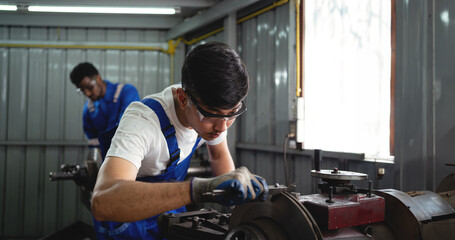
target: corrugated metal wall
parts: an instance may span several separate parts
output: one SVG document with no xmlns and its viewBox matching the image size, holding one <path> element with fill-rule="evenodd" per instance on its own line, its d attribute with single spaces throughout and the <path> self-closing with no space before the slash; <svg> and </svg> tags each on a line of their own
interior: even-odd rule
<svg viewBox="0 0 455 240">
<path fill-rule="evenodd" d="M 79 200 L 79 190 L 73 182 L 50 182 L 48 178 L 51 171 L 58 171 L 61 164 L 66 163 L 71 164 L 82 163 L 87 154 L 81 121 L 84 98 L 76 93 L 74 85 L 69 81 L 69 73 L 76 64 L 83 61 L 89 61 L 95 64 L 103 78 L 116 82 L 130 83 L 136 86 L 141 96 L 159 91 L 170 84 L 170 59 L 167 54 L 157 51 L 76 49 L 12 48 L 0 48 L 0 186 L 2 194 L 0 198 L 0 236 L 29 238 L 42 236 L 53 232 L 78 220 L 91 223 L 91 215 Z M 164 31 L 153 31 L 110 29 L 13 27 L 0 26 L 0 40 L 35 40 L 45 44 L 50 41 L 97 42 L 164 43 Z"/>
<path fill-rule="evenodd" d="M 268 146 L 282 145 L 285 136 L 288 132 L 289 118 L 288 99 L 289 77 L 287 76 L 289 60 L 288 52 L 290 32 L 289 6 L 285 5 L 261 15 L 240 25 L 239 41 L 238 45 L 242 56 L 248 68 L 251 81 L 249 94 L 246 100 L 248 111 L 242 116 L 239 137 L 241 143 L 251 143 Z M 257 174 L 263 176 L 269 181 L 284 183 L 284 173 L 281 154 L 276 154 L 259 151 L 240 150 L 238 155 L 241 164 L 246 166 Z"/>
<path fill-rule="evenodd" d="M 455 87 L 454 80 L 455 74 L 453 65 L 455 58 L 455 49 L 453 45 L 455 38 L 454 32 L 455 28 L 453 14 L 455 10 L 455 3 L 449 0 L 439 1 L 429 1 L 421 0 L 415 1 L 397 0 L 397 15 L 396 102 L 396 133 L 395 138 L 396 171 L 397 175 L 395 187 L 407 191 L 425 189 L 435 191 L 443 178 L 454 171 L 454 167 L 445 166 L 445 162 L 455 164 L 455 125 L 454 96 Z"/>
<path fill-rule="evenodd" d="M 427 91 L 431 91 L 434 107 L 434 115 L 429 115 L 435 119 L 434 127 L 435 143 L 434 153 L 433 174 L 436 189 L 446 175 L 455 172 L 455 167 L 444 165 L 447 163 L 455 164 L 455 113 L 454 109 L 455 97 L 455 73 L 454 69 L 455 57 L 455 49 L 454 45 L 455 39 L 455 20 L 454 16 L 448 13 L 455 13 L 455 1 L 446 0 L 442 1 L 435 1 L 434 18 L 434 57 L 434 77 L 430 84 L 432 87 Z"/>
</svg>

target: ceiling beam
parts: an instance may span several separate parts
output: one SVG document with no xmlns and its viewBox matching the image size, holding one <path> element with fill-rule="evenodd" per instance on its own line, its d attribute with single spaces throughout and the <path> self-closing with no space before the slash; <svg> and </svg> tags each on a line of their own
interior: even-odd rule
<svg viewBox="0 0 455 240">
<path fill-rule="evenodd" d="M 89 27 L 112 28 L 119 28 L 168 29 L 182 21 L 182 18 L 174 15 L 167 16 L 157 15 L 121 15 L 77 14 L 59 14 L 37 13 L 31 13 L 27 14 L 19 13 L 9 13 L 5 12 L 0 15 L 0 22 L 2 25 L 21 26 L 34 26 L 57 27 Z"/>
<path fill-rule="evenodd" d="M 182 36 L 186 33 L 208 24 L 212 22 L 220 19 L 226 16 L 231 12 L 236 11 L 256 2 L 260 0 L 224 0 L 198 15 L 191 18 L 182 22 L 169 30 L 166 36 L 166 40 L 174 39 L 178 37 Z"/>
<path fill-rule="evenodd" d="M 190 0 L 192 1 L 184 0 L 152 0 L 154 1 L 146 0 L 127 0 L 129 1 L 121 0 L 62 0 L 35 0 L 31 1 L 15 0 L 0 0 L 0 4 L 42 5 L 64 5 L 103 6 L 126 6 L 159 7 L 190 7 L 194 8 L 209 7 L 215 4 L 219 0 Z"/>
</svg>

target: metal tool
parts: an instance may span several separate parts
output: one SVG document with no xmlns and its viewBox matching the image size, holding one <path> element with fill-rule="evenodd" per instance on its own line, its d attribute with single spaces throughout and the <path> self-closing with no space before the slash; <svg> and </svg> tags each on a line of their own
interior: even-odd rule
<svg viewBox="0 0 455 240">
<path fill-rule="evenodd" d="M 207 199 L 208 200 L 214 200 L 216 196 L 222 196 L 230 194 L 232 192 L 221 189 L 214 189 L 214 190 L 210 192 L 206 192 L 202 194 L 203 198 Z M 270 185 L 268 186 L 269 192 L 269 196 L 271 196 L 288 190 L 288 187 L 284 185 L 279 185 L 281 184 L 277 183 L 274 185 Z"/>
</svg>

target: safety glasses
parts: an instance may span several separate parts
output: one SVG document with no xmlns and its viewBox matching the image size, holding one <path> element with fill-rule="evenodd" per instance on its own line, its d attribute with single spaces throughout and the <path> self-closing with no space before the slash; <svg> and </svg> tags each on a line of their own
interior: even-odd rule
<svg viewBox="0 0 455 240">
<path fill-rule="evenodd" d="M 96 79 L 92 79 L 87 85 L 87 86 L 79 88 L 76 89 L 76 92 L 81 95 L 85 95 L 85 91 L 87 90 L 92 91 L 96 84 Z"/>
<path fill-rule="evenodd" d="M 186 92 L 190 100 L 196 107 L 198 116 L 199 116 L 200 121 L 204 122 L 208 122 L 215 123 L 221 120 L 226 121 L 231 121 L 238 117 L 239 116 L 247 110 L 247 107 L 243 100 L 241 101 L 240 106 L 236 109 L 238 109 L 235 113 L 226 115 L 223 115 L 210 113 L 201 108 L 196 101 L 191 95 Z"/>
</svg>

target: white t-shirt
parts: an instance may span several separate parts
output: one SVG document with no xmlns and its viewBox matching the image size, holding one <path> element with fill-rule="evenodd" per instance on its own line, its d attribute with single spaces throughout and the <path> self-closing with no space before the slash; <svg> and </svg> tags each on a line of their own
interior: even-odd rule
<svg viewBox="0 0 455 240">
<path fill-rule="evenodd" d="M 114 156 L 123 158 L 134 164 L 138 169 L 138 177 L 149 176 L 156 176 L 161 174 L 162 170 L 165 170 L 170 158 L 166 140 L 161 130 L 159 119 L 153 110 L 141 102 L 133 102 L 128 106 L 123 115 L 112 141 L 106 156 Z M 196 142 L 198 135 L 195 130 L 184 127 L 178 119 L 176 114 L 172 92 L 172 88 L 181 88 L 181 84 L 175 84 L 167 88 L 159 93 L 147 96 L 146 98 L 152 98 L 156 100 L 160 103 L 169 119 L 170 123 L 175 127 L 177 142 L 180 149 L 180 158 L 179 163 L 185 159 L 191 152 Z M 217 145 L 226 139 L 226 130 L 217 138 L 206 143 L 210 145 Z M 202 138 L 198 147 L 202 145 L 206 141 Z"/>
</svg>

